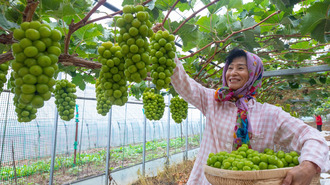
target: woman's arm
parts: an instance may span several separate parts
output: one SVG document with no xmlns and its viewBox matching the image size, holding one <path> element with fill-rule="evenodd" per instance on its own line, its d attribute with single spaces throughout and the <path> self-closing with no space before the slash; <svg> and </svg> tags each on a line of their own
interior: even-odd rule
<svg viewBox="0 0 330 185">
<path fill-rule="evenodd" d="M 212 100 L 215 90 L 205 88 L 194 80 L 189 77 L 186 73 L 181 63 L 177 57 L 175 57 L 176 67 L 174 70 L 174 73 L 171 78 L 171 82 L 173 86 L 177 93 L 179 93 L 183 98 L 183 99 L 191 104 L 201 111 L 205 115 L 206 115 L 208 103 L 208 99 L 211 98 Z"/>
<path fill-rule="evenodd" d="M 292 150 L 301 152 L 301 156 L 299 158 L 299 162 L 301 163 L 304 161 L 310 161 L 320 167 L 322 171 L 326 171 L 330 169 L 329 156 L 328 157 L 329 148 L 325 139 L 317 130 L 311 127 L 306 124 L 301 120 L 293 117 L 289 114 L 283 110 L 279 110 L 277 117 L 277 126 L 275 132 L 274 142 L 283 146 L 285 146 Z"/>
</svg>

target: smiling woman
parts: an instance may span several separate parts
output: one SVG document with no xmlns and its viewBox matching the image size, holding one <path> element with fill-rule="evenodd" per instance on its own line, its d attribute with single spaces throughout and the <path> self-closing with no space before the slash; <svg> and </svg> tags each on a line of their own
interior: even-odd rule
<svg viewBox="0 0 330 185">
<path fill-rule="evenodd" d="M 249 79 L 249 75 L 246 58 L 246 55 L 244 51 L 237 49 L 232 50 L 232 51 L 227 58 L 228 68 L 227 72 L 226 73 L 226 83 L 230 89 L 235 90 L 236 90 L 244 86 L 244 85 Z"/>
<path fill-rule="evenodd" d="M 309 184 L 315 173 L 322 171 L 326 171 L 330 169 L 328 155 L 329 149 L 323 137 L 313 128 L 305 124 L 299 119 L 295 118 L 280 108 L 266 103 L 260 103 L 256 101 L 257 91 L 261 84 L 263 73 L 263 65 L 261 59 L 256 55 L 247 51 L 239 49 L 235 49 L 230 51 L 223 69 L 222 79 L 223 85 L 216 90 L 204 87 L 189 77 L 186 73 L 180 61 L 176 58 L 176 67 L 171 78 L 173 87 L 183 98 L 186 101 L 198 108 L 206 117 L 206 124 L 200 149 L 192 171 L 187 184 L 209 184 L 204 174 L 202 166 L 206 164 L 209 154 L 225 151 L 229 153 L 238 148 L 244 144 L 250 148 L 262 152 L 267 148 L 273 148 L 275 144 L 287 150 L 300 152 L 299 165 L 289 170 L 283 184 L 287 185 L 292 184 Z"/>
</svg>

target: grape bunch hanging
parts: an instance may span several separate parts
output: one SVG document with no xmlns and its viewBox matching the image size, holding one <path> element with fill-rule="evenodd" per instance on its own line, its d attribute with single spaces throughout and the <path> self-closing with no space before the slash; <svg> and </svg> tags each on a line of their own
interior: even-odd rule
<svg viewBox="0 0 330 185">
<path fill-rule="evenodd" d="M 109 99 L 112 105 L 116 105 L 123 106 L 128 100 L 127 96 L 128 96 L 126 81 L 126 78 L 124 74 L 124 63 L 122 51 L 121 47 L 116 44 L 111 43 L 113 42 L 104 42 L 98 49 L 99 54 L 98 61 L 102 63 L 102 65 L 99 78 L 99 82 L 103 90 L 104 98 Z"/>
<path fill-rule="evenodd" d="M 7 81 L 6 76 L 8 72 L 8 67 L 9 69 L 8 64 L 8 62 L 0 64 L 0 94 L 2 93 L 3 89 L 3 87 L 6 82 Z"/>
<path fill-rule="evenodd" d="M 20 103 L 18 103 L 18 101 L 19 95 L 18 97 L 15 93 L 13 99 L 15 108 L 15 112 L 17 113 L 19 123 L 20 122 L 28 122 L 36 118 L 37 109 L 33 107 L 31 106 L 33 105 L 27 105 Z M 13 72 L 12 70 L 11 75 L 9 82 L 10 83 L 12 87 L 11 92 L 14 93 L 15 89 L 16 85 L 15 87 L 14 70 Z"/>
<path fill-rule="evenodd" d="M 187 118 L 188 108 L 188 103 L 183 99 L 177 96 L 175 97 L 173 97 L 170 101 L 170 110 L 172 118 L 176 123 L 181 123 L 182 121 L 183 120 Z"/>
<path fill-rule="evenodd" d="M 149 53 L 149 42 L 147 38 L 152 36 L 153 32 L 151 28 L 152 24 L 149 20 L 149 14 L 142 5 L 132 6 L 134 5 L 125 5 L 123 8 L 123 15 L 119 17 L 116 21 L 116 26 L 120 27 L 120 34 L 118 38 L 118 41 L 122 49 L 125 61 L 125 75 L 128 81 L 133 82 L 139 83 L 147 77 L 147 72 L 149 72 L 151 63 Z"/>
<path fill-rule="evenodd" d="M 59 80 L 56 82 L 54 94 L 55 96 L 55 103 L 59 114 L 61 119 L 65 121 L 70 121 L 74 116 L 74 111 L 76 103 L 76 98 L 78 97 L 74 94 L 76 91 L 76 85 L 72 83 L 65 79 L 61 80 Z"/>
<path fill-rule="evenodd" d="M 59 55 L 61 54 L 60 43 L 58 42 L 62 37 L 61 32 L 55 29 L 52 30 L 49 25 L 43 24 L 37 21 L 30 22 L 23 22 L 20 27 L 14 30 L 13 37 L 20 42 L 12 44 L 12 48 L 14 59 L 11 65 L 12 69 L 14 70 L 13 75 L 15 86 L 13 92 L 15 93 L 14 104 L 16 107 L 16 111 L 20 122 L 28 122 L 35 118 L 34 114 L 29 115 L 24 111 L 26 109 L 30 110 L 30 105 L 34 108 L 39 108 L 43 107 L 45 101 L 50 100 L 55 82 L 54 76 L 55 72 L 58 68 L 57 64 Z"/>
<path fill-rule="evenodd" d="M 104 91 L 101 86 L 100 83 L 99 79 L 96 80 L 95 88 L 97 104 L 96 108 L 99 115 L 106 116 L 110 109 L 112 105 L 111 104 L 110 100 L 105 97 L 104 92 Z"/>
<path fill-rule="evenodd" d="M 143 104 L 144 112 L 146 116 L 147 119 L 151 121 L 152 120 L 160 120 L 163 116 L 165 108 L 164 96 L 163 98 L 163 96 L 159 94 L 155 94 L 154 89 L 146 88 L 146 89 L 143 94 Z"/>
<path fill-rule="evenodd" d="M 150 53 L 152 65 L 151 73 L 151 77 L 153 78 L 152 82 L 155 84 L 157 89 L 159 90 L 163 88 L 168 88 L 171 81 L 171 77 L 173 73 L 173 70 L 176 66 L 174 60 L 176 48 L 175 46 L 174 39 L 175 37 L 167 31 L 164 31 L 160 30 L 151 37 L 150 48 Z"/>
</svg>

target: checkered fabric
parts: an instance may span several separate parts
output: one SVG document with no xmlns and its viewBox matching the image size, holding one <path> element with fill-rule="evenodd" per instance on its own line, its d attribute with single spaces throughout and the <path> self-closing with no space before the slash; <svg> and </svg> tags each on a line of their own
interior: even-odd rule
<svg viewBox="0 0 330 185">
<path fill-rule="evenodd" d="M 280 145 L 282 150 L 287 151 L 300 151 L 299 163 L 306 160 L 313 162 L 319 166 L 323 172 L 330 170 L 329 152 L 329 148 L 326 141 L 315 128 L 310 127 L 301 120 L 293 117 L 279 107 L 267 103 L 261 104 L 252 99 L 248 103 L 248 111 L 250 115 L 253 134 L 251 141 L 252 149 L 262 152 L 266 148 L 274 148 L 275 144 Z M 214 96 L 215 90 L 206 88 L 189 77 L 186 73 L 181 63 L 176 56 L 175 61 L 177 66 L 171 78 L 173 86 L 183 99 L 191 104 L 200 110 L 206 118 L 206 124 L 202 140 L 201 146 L 187 184 L 196 185 L 209 184 L 204 174 L 202 165 L 206 164 L 209 153 L 216 153 L 222 151 L 232 152 L 233 143 L 233 135 L 237 112 L 237 108 L 234 103 L 228 101 L 221 103 L 214 100 Z"/>
</svg>

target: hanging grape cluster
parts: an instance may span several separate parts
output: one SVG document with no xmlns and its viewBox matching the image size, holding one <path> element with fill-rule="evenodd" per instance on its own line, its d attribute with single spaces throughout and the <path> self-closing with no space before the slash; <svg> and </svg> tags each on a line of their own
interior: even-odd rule
<svg viewBox="0 0 330 185">
<path fill-rule="evenodd" d="M 2 93 L 3 89 L 3 87 L 6 82 L 7 81 L 6 76 L 8 72 L 8 62 L 0 64 L 0 94 Z"/>
<path fill-rule="evenodd" d="M 174 60 L 176 48 L 175 45 L 174 40 L 175 36 L 166 31 L 159 30 L 158 32 L 151 37 L 150 48 L 150 53 L 152 65 L 151 76 L 153 78 L 152 82 L 155 84 L 157 89 L 168 88 L 171 81 L 171 77 L 173 73 L 173 70 L 176 66 Z"/>
<path fill-rule="evenodd" d="M 111 103 L 110 100 L 105 98 L 104 91 L 101 86 L 100 83 L 99 79 L 96 80 L 95 88 L 97 104 L 96 108 L 99 115 L 106 116 L 109 111 L 111 107 Z"/>
<path fill-rule="evenodd" d="M 123 15 L 116 20 L 116 24 L 120 29 L 120 34 L 118 38 L 118 41 L 120 44 L 125 61 L 125 75 L 128 81 L 133 82 L 140 82 L 147 77 L 147 72 L 149 72 L 151 63 L 149 53 L 149 42 L 146 37 L 152 37 L 153 33 L 151 28 L 152 24 L 149 20 L 149 14 L 142 5 L 132 6 L 134 5 L 125 5 L 123 8 Z"/>
<path fill-rule="evenodd" d="M 18 101 L 19 95 L 18 97 L 15 93 L 13 99 L 15 108 L 15 112 L 17 113 L 19 123 L 20 122 L 28 122 L 36 118 L 37 109 L 32 107 L 31 105 L 21 104 L 23 103 L 18 103 Z M 11 92 L 14 93 L 15 91 L 16 86 L 15 85 L 15 81 L 14 76 L 15 72 L 13 71 L 12 70 L 11 75 L 9 82 L 10 83 L 12 87 Z"/>
<path fill-rule="evenodd" d="M 59 80 L 56 82 L 54 94 L 55 96 L 55 103 L 59 114 L 61 119 L 65 121 L 70 121 L 74 116 L 74 111 L 76 103 L 76 98 L 77 98 L 76 94 L 74 94 L 76 91 L 76 85 L 72 83 L 65 79 L 61 80 Z"/>
<path fill-rule="evenodd" d="M 173 97 L 170 101 L 170 110 L 172 117 L 173 120 L 177 123 L 181 123 L 182 121 L 183 120 L 187 118 L 188 108 L 188 103 L 183 99 L 177 96 L 175 97 Z"/>
<path fill-rule="evenodd" d="M 19 121 L 24 122 L 29 122 L 36 117 L 27 114 L 31 107 L 35 108 L 39 108 L 43 107 L 45 101 L 49 100 L 51 96 L 55 82 L 54 76 L 55 72 L 58 68 L 57 64 L 59 55 L 61 54 L 60 43 L 58 42 L 62 37 L 61 32 L 56 29 L 52 30 L 49 25 L 43 24 L 37 21 L 30 22 L 23 22 L 20 28 L 15 29 L 13 33 L 14 38 L 20 42 L 12 44 L 12 49 L 14 57 L 14 60 L 11 64 L 12 69 L 14 70 L 13 77 L 15 80 L 15 87 L 13 91 L 15 94 L 14 103 L 16 107 Z"/>
<path fill-rule="evenodd" d="M 98 49 L 99 54 L 98 61 L 102 63 L 101 71 L 99 77 L 100 85 L 104 92 L 103 93 L 105 98 L 109 99 L 112 105 L 116 105 L 123 106 L 128 100 L 127 96 L 128 96 L 126 80 L 124 73 L 124 63 L 122 51 L 121 47 L 116 44 L 114 45 L 110 42 L 106 42 L 101 45 Z"/>
<path fill-rule="evenodd" d="M 165 107 L 164 98 L 163 96 L 159 94 L 155 94 L 154 89 L 146 88 L 146 89 L 143 94 L 143 104 L 144 112 L 146 116 L 147 119 L 152 120 L 160 120 L 162 117 L 164 113 Z"/>
</svg>

